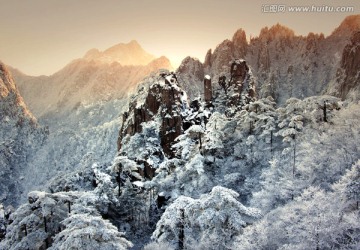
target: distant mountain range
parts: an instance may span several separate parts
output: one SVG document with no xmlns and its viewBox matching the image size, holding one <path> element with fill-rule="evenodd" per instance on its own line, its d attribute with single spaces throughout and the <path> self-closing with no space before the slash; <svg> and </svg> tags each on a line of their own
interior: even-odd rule
<svg viewBox="0 0 360 250">
<path fill-rule="evenodd" d="M 137 41 L 133 40 L 126 44 L 122 43 L 118 44 L 107 49 L 102 52 L 97 49 L 92 49 L 87 52 L 83 58 L 87 60 L 92 61 L 90 60 L 99 61 L 105 63 L 110 63 L 117 62 L 123 65 L 146 65 L 157 58 L 147 52 L 139 45 Z"/>
<path fill-rule="evenodd" d="M 137 42 L 133 41 L 127 44 L 119 44 L 103 52 L 94 53 L 90 51 L 82 58 L 76 59 L 51 76 L 29 76 L 16 69 L 0 64 L 0 117 L 1 123 L 0 136 L 0 184 L 0 203 L 17 205 L 25 198 L 28 191 L 46 185 L 49 179 L 79 168 L 89 168 L 93 164 L 109 164 L 116 153 L 116 144 L 118 131 L 120 124 L 120 114 L 127 105 L 127 96 L 136 89 L 138 83 L 146 76 L 161 69 L 172 69 L 171 64 L 166 57 L 155 58 L 143 50 Z"/>
<path fill-rule="evenodd" d="M 360 41 L 358 33 L 360 29 L 360 14 L 347 17 L 327 38 L 322 34 L 310 33 L 306 36 L 298 36 L 290 29 L 279 24 L 269 28 L 263 28 L 258 37 L 251 38 L 250 42 L 247 41 L 245 32 L 241 29 L 236 32 L 231 40 L 225 40 L 217 46 L 213 52 L 210 48 L 205 57 L 204 63 L 189 57 L 185 59 L 177 70 L 185 88 L 191 89 L 190 94 L 194 96 L 203 91 L 203 74 L 210 74 L 216 87 L 219 75 L 226 75 L 228 80 L 230 76 L 225 74 L 230 71 L 230 62 L 237 58 L 244 58 L 250 67 L 256 79 L 256 85 L 258 97 L 272 96 L 278 104 L 283 104 L 288 98 L 293 97 L 302 99 L 306 97 L 323 94 L 329 94 L 344 98 L 360 99 L 358 88 L 359 76 L 355 70 L 359 56 L 359 45 Z"/>
<path fill-rule="evenodd" d="M 95 49 L 90 50 L 83 58 L 77 59 L 71 62 L 62 69 L 51 76 L 41 76 L 37 77 L 25 75 L 20 71 L 15 69 L 11 69 L 14 79 L 18 83 L 19 89 L 23 97 L 36 117 L 40 117 L 49 112 L 60 112 L 64 110 L 68 111 L 82 105 L 88 105 L 98 101 L 108 101 L 111 99 L 122 98 L 135 89 L 137 83 L 152 72 L 158 71 L 160 69 L 171 69 L 172 67 L 169 60 L 165 57 L 156 58 L 143 50 L 139 44 L 134 40 L 127 44 L 118 44 L 102 52 Z"/>
</svg>

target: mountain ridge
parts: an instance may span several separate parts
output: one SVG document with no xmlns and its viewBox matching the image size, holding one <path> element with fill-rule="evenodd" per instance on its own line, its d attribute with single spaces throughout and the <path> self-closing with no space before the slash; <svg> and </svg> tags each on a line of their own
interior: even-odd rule
<svg viewBox="0 0 360 250">
<path fill-rule="evenodd" d="M 5 65 L 5 64 L 0 61 L 0 101 L 3 102 L 2 108 L 4 108 L 5 102 L 8 102 L 9 107 L 19 107 L 18 111 L 11 112 L 14 119 L 17 116 L 19 116 L 29 120 L 30 123 L 34 125 L 36 124 L 36 119 L 33 115 L 28 108 L 19 92 L 19 91 L 13 79 L 13 76 Z M 4 111 L 3 109 L 2 114 L 9 113 Z M 4 119 L 3 115 L 0 116 Z"/>
<path fill-rule="evenodd" d="M 229 72 L 230 62 L 237 58 L 244 58 L 254 72 L 257 82 L 258 93 L 260 97 L 265 97 L 270 94 L 279 104 L 284 104 L 287 99 L 291 97 L 302 98 L 322 94 L 331 94 L 340 97 L 341 93 L 332 91 L 338 84 L 337 70 L 341 67 L 341 57 L 344 52 L 344 48 L 348 44 L 353 33 L 360 29 L 360 14 L 346 17 L 340 24 L 330 35 L 325 37 L 323 34 L 315 34 L 310 32 L 307 36 L 300 36 L 295 34 L 293 30 L 280 24 L 273 25 L 272 27 L 264 27 L 258 37 L 253 37 L 247 42 L 245 30 L 240 29 L 235 32 L 232 39 L 227 39 L 217 45 L 213 52 L 210 48 L 205 56 L 204 63 L 196 64 L 197 68 L 212 77 L 215 82 L 221 75 L 225 75 Z M 191 97 L 195 96 L 202 92 L 202 80 L 189 71 L 188 73 L 181 70 L 180 77 L 184 79 L 184 85 L 188 86 L 192 86 Z M 194 68 L 195 66 L 186 66 L 184 65 L 194 63 L 185 58 L 180 68 Z"/>
<path fill-rule="evenodd" d="M 38 76 L 40 77 L 29 76 L 16 69 L 11 69 L 15 79 L 18 84 L 20 92 L 25 100 L 38 118 L 51 111 L 52 112 L 63 109 L 70 110 L 80 104 L 86 105 L 93 102 L 104 101 L 116 98 L 122 98 L 135 89 L 138 82 L 151 73 L 163 69 L 172 69 L 170 61 L 164 56 L 150 60 L 147 64 L 128 65 L 120 63 L 116 58 L 108 58 L 105 62 L 102 57 L 86 58 L 80 58 L 72 61 L 63 68 L 50 76 Z M 129 47 L 142 48 L 134 41 L 127 44 L 121 44 L 121 46 Z M 132 60 L 137 60 L 136 55 L 134 55 Z"/>
<path fill-rule="evenodd" d="M 123 65 L 147 65 L 156 58 L 152 55 L 146 52 L 140 45 L 136 40 L 133 40 L 128 43 L 120 43 L 102 51 L 100 51 L 97 49 L 91 49 L 84 55 L 83 59 L 88 60 L 94 60 L 99 61 L 104 63 L 108 63 L 117 62 Z"/>
</svg>

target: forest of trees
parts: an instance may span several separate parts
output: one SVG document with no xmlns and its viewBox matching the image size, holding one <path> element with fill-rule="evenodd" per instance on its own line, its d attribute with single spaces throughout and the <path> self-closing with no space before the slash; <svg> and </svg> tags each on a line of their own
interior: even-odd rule
<svg viewBox="0 0 360 250">
<path fill-rule="evenodd" d="M 337 98 L 329 96 L 312 97 L 301 100 L 294 98 L 289 99 L 284 106 L 278 107 L 271 97 L 242 103 L 241 108 L 222 103 L 232 89 L 225 92 L 220 88 L 211 108 L 202 103 L 196 108 L 183 109 L 181 115 L 190 125 L 172 144 L 173 156 L 166 155 L 163 151 L 160 138 L 161 118 L 159 114 L 149 121 L 141 124 L 142 130 L 134 135 L 124 137 L 121 149 L 111 165 L 101 165 L 93 164 L 91 168 L 83 169 L 52 180 L 46 192 L 31 192 L 28 196 L 28 202 L 13 211 L 0 207 L 0 249 L 127 249 L 134 246 L 146 249 L 351 249 L 360 249 L 360 212 L 359 208 L 360 176 L 360 113 L 360 104 L 341 101 Z M 145 173 L 153 170 L 154 176 Z"/>
</svg>

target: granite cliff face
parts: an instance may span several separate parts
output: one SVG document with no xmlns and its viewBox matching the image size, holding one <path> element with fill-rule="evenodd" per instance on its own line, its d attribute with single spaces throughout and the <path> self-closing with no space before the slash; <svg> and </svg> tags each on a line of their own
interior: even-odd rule
<svg viewBox="0 0 360 250">
<path fill-rule="evenodd" d="M 256 91 L 255 80 L 252 72 L 247 63 L 244 59 L 236 59 L 231 62 L 231 65 L 228 73 L 222 73 L 219 77 L 218 84 L 216 84 L 214 88 L 215 96 L 215 109 L 222 107 L 226 106 L 235 110 L 239 110 L 245 105 L 252 101 L 255 101 L 257 97 Z"/>
<path fill-rule="evenodd" d="M 119 134 L 118 145 L 118 150 L 121 150 L 124 138 L 128 135 L 131 136 L 142 131 L 142 123 L 144 123 L 155 119 L 159 119 L 160 129 L 159 133 L 161 140 L 161 145 L 165 154 L 170 157 L 172 156 L 171 145 L 175 138 L 181 134 L 183 130 L 182 124 L 181 113 L 186 105 L 186 94 L 179 88 L 175 74 L 163 73 L 161 75 L 156 77 L 154 81 L 150 86 L 142 85 L 136 95 L 132 97 L 129 106 L 129 110 L 123 114 L 123 123 Z"/>
<path fill-rule="evenodd" d="M 234 90 L 239 96 L 243 94 L 244 96 L 245 94 L 245 103 L 248 103 L 253 100 L 256 96 L 255 87 L 255 83 L 251 72 L 246 62 L 247 61 L 245 61 L 241 59 L 237 59 L 231 64 L 231 68 L 230 73 L 231 73 L 230 86 L 232 85 L 234 86 Z"/>
<path fill-rule="evenodd" d="M 178 81 L 182 88 L 186 90 L 189 95 L 190 98 L 193 99 L 197 97 L 203 92 L 203 88 L 202 84 L 201 84 L 204 78 L 204 67 L 203 65 L 198 59 L 190 57 L 186 57 L 176 71 L 176 73 L 178 77 Z"/>
<path fill-rule="evenodd" d="M 24 190 L 22 181 L 24 177 L 22 176 L 28 160 L 32 157 L 33 153 L 46 137 L 46 131 L 38 127 L 37 121 L 27 107 L 20 94 L 10 72 L 4 64 L 0 62 L 0 203 L 16 205 L 20 202 L 19 197 Z"/>
<path fill-rule="evenodd" d="M 339 70 L 343 76 L 339 79 L 340 83 L 340 97 L 343 99 L 349 98 L 352 99 L 359 99 L 360 95 L 359 90 L 360 92 L 359 80 L 360 82 L 360 73 L 359 69 L 360 61 L 360 31 L 355 33 L 354 33 L 348 45 L 345 46 L 342 56 L 341 63 L 341 69 Z"/>
<path fill-rule="evenodd" d="M 165 71 L 158 74 L 154 74 L 148 77 L 140 84 L 137 92 L 131 97 L 128 111 L 123 113 L 122 118 L 122 123 L 118 138 L 118 153 L 119 157 L 127 157 L 129 161 L 135 161 L 137 165 L 133 167 L 138 174 L 143 178 L 151 179 L 155 176 L 155 172 L 161 162 L 166 158 L 174 158 L 172 146 L 176 138 L 184 132 L 183 115 L 188 106 L 186 93 L 178 86 L 177 78 L 176 74 Z M 137 151 L 140 146 L 141 150 Z"/>
</svg>

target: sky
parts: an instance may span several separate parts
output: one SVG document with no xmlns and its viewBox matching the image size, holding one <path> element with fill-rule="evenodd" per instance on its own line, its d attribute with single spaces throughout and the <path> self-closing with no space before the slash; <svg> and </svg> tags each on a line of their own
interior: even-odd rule
<svg viewBox="0 0 360 250">
<path fill-rule="evenodd" d="M 50 75 L 61 69 L 72 60 L 83 56 L 89 49 L 96 48 L 100 50 L 104 50 L 118 43 L 126 43 L 132 40 L 137 40 L 146 51 L 158 57 L 163 55 L 169 58 L 173 65 L 177 67 L 185 56 L 193 56 L 203 61 L 207 50 L 215 47 L 225 39 L 231 39 L 236 30 L 240 28 L 244 29 L 248 37 L 258 36 L 261 28 L 279 23 L 293 29 L 297 35 L 306 35 L 310 32 L 329 34 L 337 27 L 346 16 L 360 13 L 360 1 L 356 0 L 311 0 L 253 0 L 249 1 L 235 0 L 82 0 L 0 0 L 0 60 L 6 64 L 16 68 L 29 75 Z M 333 7 L 348 6 L 353 7 L 353 11 L 345 12 L 290 12 L 288 8 L 292 6 L 325 6 Z M 284 12 L 276 12 L 270 13 L 270 6 L 285 4 L 286 8 Z"/>
</svg>

